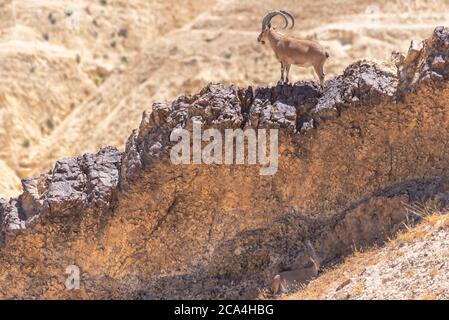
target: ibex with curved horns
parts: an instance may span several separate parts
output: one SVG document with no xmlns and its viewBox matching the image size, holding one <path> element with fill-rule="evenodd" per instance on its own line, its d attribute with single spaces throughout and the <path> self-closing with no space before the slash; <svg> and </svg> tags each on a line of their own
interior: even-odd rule
<svg viewBox="0 0 449 320">
<path fill-rule="evenodd" d="M 271 282 L 270 287 L 272 293 L 276 295 L 280 292 L 285 292 L 289 290 L 289 289 L 293 289 L 306 284 L 317 276 L 320 269 L 321 259 L 317 255 L 313 246 L 310 241 L 306 241 L 307 245 L 311 250 L 312 256 L 309 261 L 313 262 L 311 266 L 299 269 L 287 271 L 282 272 L 274 276 Z"/>
<path fill-rule="evenodd" d="M 298 39 L 284 34 L 272 28 L 271 21 L 275 16 L 279 16 L 283 18 L 285 23 L 284 30 L 289 24 L 288 17 L 291 21 L 290 29 L 294 27 L 295 21 L 294 17 L 286 11 L 280 10 L 268 13 L 264 18 L 262 22 L 262 31 L 258 37 L 257 41 L 263 44 L 268 41 L 276 56 L 281 65 L 281 74 L 280 83 L 284 83 L 284 72 L 286 73 L 285 82 L 289 82 L 288 78 L 291 65 L 296 65 L 304 67 L 313 66 L 320 80 L 321 87 L 323 88 L 325 75 L 324 70 L 324 64 L 329 57 L 329 55 L 321 45 L 315 41 Z"/>
</svg>

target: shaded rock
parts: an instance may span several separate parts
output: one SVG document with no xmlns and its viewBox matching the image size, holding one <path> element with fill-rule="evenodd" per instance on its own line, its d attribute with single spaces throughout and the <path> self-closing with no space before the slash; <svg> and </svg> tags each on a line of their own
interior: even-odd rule
<svg viewBox="0 0 449 320">
<path fill-rule="evenodd" d="M 299 118 L 305 116 L 316 104 L 321 94 L 318 85 L 313 82 L 300 82 L 294 85 L 278 85 L 272 88 L 258 88 L 255 93 L 254 99 L 249 112 L 249 118 L 248 127 L 259 128 L 284 128 L 293 133 L 301 129 L 298 125 Z"/>
</svg>

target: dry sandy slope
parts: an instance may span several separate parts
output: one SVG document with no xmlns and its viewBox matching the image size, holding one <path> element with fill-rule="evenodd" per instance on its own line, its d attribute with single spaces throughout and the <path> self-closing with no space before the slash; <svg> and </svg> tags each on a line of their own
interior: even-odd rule
<svg viewBox="0 0 449 320">
<path fill-rule="evenodd" d="M 395 239 L 384 247 L 363 252 L 356 252 L 354 256 L 348 257 L 345 262 L 325 272 L 315 280 L 310 283 L 305 289 L 289 296 L 283 298 L 288 299 L 449 299 L 449 293 L 447 289 L 449 285 L 449 265 L 448 261 L 449 253 L 449 216 L 446 211 L 445 214 L 438 213 L 427 216 L 422 223 L 415 228 L 403 232 Z"/>
<path fill-rule="evenodd" d="M 332 55 L 326 68 L 329 76 L 337 74 L 352 61 L 365 57 L 387 59 L 393 49 L 407 50 L 410 38 L 421 39 L 427 37 L 435 26 L 446 22 L 444 14 L 449 8 L 449 3 L 443 0 L 411 1 L 404 4 L 399 1 L 365 1 L 342 0 L 322 1 L 239 1 L 235 0 L 169 1 L 151 1 L 136 0 L 132 2 L 108 0 L 105 6 L 99 1 L 19 1 L 3 0 L 0 12 L 0 54 L 4 62 L 0 67 L 0 135 L 0 157 L 8 168 L 9 176 L 24 176 L 50 169 L 55 159 L 88 151 L 95 151 L 101 146 L 112 144 L 122 147 L 131 129 L 137 126 L 143 110 L 149 108 L 154 101 L 171 99 L 179 94 L 194 92 L 209 82 L 263 85 L 276 83 L 279 76 L 279 67 L 268 48 L 261 48 L 256 41 L 262 14 L 273 8 L 286 8 L 297 18 L 297 26 L 293 32 L 302 37 L 319 39 Z M 2 173 L 1 180 L 8 180 L 0 188 L 0 194 L 9 194 L 17 188 L 17 181 Z M 311 70 L 293 68 L 292 81 L 314 77 Z M 71 19 L 75 16 L 79 17 L 79 28 L 72 28 Z M 126 37 L 118 35 L 122 28 L 127 28 Z M 66 16 L 71 10 L 79 15 Z"/>
<path fill-rule="evenodd" d="M 162 36 L 171 30 L 182 26 L 194 16 L 206 9 L 210 1 L 186 1 L 181 5 L 175 1 L 134 1 L 132 5 L 125 1 L 108 1 L 106 6 L 99 1 L 20 1 L 2 0 L 0 4 L 0 55 L 2 62 L 0 69 L 0 139 L 1 146 L 0 157 L 5 163 L 6 170 L 22 177 L 30 174 L 39 160 L 29 162 L 30 156 L 33 150 L 40 148 L 39 144 L 63 125 L 64 120 L 81 105 L 100 92 L 105 79 L 113 74 L 123 72 L 130 58 L 142 49 L 144 41 Z M 2 175 L 1 179 L 8 180 L 4 185 L 12 186 L 17 190 L 17 181 L 10 180 L 7 175 Z M 65 134 L 79 137 L 79 133 L 62 129 Z M 0 194 L 10 193 L 11 188 L 0 187 Z M 54 158 L 53 154 L 44 152 L 43 158 Z M 71 147 L 68 146 L 64 155 L 72 154 Z M 180 15 L 170 14 L 171 9 L 177 11 Z M 95 122 L 89 124 L 91 128 L 95 127 Z M 79 122 L 86 121 L 80 116 Z"/>
</svg>

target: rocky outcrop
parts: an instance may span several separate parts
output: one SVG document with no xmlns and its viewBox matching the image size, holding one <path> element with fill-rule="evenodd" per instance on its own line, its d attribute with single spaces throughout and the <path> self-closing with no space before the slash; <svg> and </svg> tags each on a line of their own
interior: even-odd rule
<svg viewBox="0 0 449 320">
<path fill-rule="evenodd" d="M 308 265 L 310 253 L 305 244 L 306 239 L 311 241 L 324 265 L 329 264 L 357 248 L 383 242 L 397 231 L 408 216 L 405 203 L 430 201 L 438 206 L 449 191 L 449 158 L 447 154 L 449 135 L 449 109 L 447 29 L 438 27 L 419 52 L 417 60 L 405 57 L 399 64 L 398 74 L 388 66 L 362 60 L 350 65 L 341 76 L 328 81 L 324 93 L 312 82 L 253 89 L 211 84 L 195 95 L 181 97 L 171 103 L 156 103 L 151 113 L 145 111 L 140 127 L 131 134 L 123 154 L 113 148 L 102 149 L 98 154 L 58 161 L 53 172 L 23 181 L 24 193 L 18 199 L 0 203 L 0 214 L 5 243 L 0 250 L 0 297 L 141 298 L 229 298 L 256 297 L 258 289 L 265 287 L 273 275 L 284 270 L 300 269 Z M 278 168 L 274 175 L 260 175 L 260 165 L 190 164 L 174 165 L 170 159 L 170 151 L 177 142 L 169 141 L 173 129 L 192 130 L 193 122 L 201 124 L 203 130 L 213 128 L 222 133 L 227 129 L 279 129 Z M 82 270 L 81 290 L 64 290 L 66 267 L 75 264 Z M 410 81 L 406 79 L 413 71 L 423 79 L 430 73 L 433 81 Z M 24 230 L 10 230 L 7 217 L 13 217 Z M 445 61 L 437 67 L 432 61 L 439 61 L 440 57 Z M 434 66 L 431 72 L 425 66 L 429 63 Z"/>
<path fill-rule="evenodd" d="M 22 181 L 23 193 L 18 199 L 12 199 L 9 203 L 0 198 L 0 214 L 3 231 L 23 229 L 30 225 L 38 218 L 54 219 L 54 215 L 61 216 L 75 212 L 80 213 L 87 208 L 97 210 L 109 210 L 113 203 L 113 198 L 117 188 L 122 154 L 116 148 L 108 147 L 99 151 L 96 155 L 88 154 L 75 158 L 68 158 L 57 161 L 53 171 L 36 177 L 27 178 Z"/>
<path fill-rule="evenodd" d="M 399 87 L 399 93 L 404 94 L 410 91 L 415 87 L 424 82 L 431 86 L 438 86 L 442 80 L 449 80 L 449 64 L 448 60 L 449 46 L 449 33 L 448 28 L 442 27 L 437 27 L 432 38 L 422 42 L 413 42 L 412 40 L 407 56 L 396 52 L 396 58 L 400 82 Z"/>
</svg>

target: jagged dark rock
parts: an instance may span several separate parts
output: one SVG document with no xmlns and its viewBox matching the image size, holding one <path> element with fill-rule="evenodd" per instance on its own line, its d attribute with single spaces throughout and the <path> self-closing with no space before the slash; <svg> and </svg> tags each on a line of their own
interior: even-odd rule
<svg viewBox="0 0 449 320">
<path fill-rule="evenodd" d="M 0 297 L 141 298 L 254 298 L 278 271 L 302 268 L 308 263 L 310 253 L 305 246 L 305 239 L 311 240 L 325 266 L 358 248 L 381 243 L 396 232 L 408 216 L 404 204 L 417 201 L 446 205 L 449 191 L 449 158 L 446 151 L 449 139 L 448 28 L 438 28 L 421 49 L 415 46 L 398 64 L 398 74 L 389 66 L 367 61 L 359 61 L 349 66 L 342 75 L 327 82 L 323 93 L 314 82 L 253 89 L 212 83 L 195 95 L 181 97 L 171 103 L 155 103 L 152 112 L 144 112 L 140 126 L 129 137 L 124 154 L 109 146 L 96 155 L 88 154 L 58 161 L 52 172 L 23 181 L 24 194 L 8 202 L 0 199 L 0 216 L 3 244 L 0 249 L 0 274 L 8 275 L 0 279 Z M 260 176 L 257 165 L 173 165 L 169 158 L 170 149 L 176 142 L 170 141 L 170 134 L 174 128 L 192 129 L 192 121 L 200 122 L 204 129 L 279 128 L 279 168 L 274 176 Z M 81 291 L 63 290 L 65 267 L 73 264 L 79 265 L 83 273 Z"/>
<path fill-rule="evenodd" d="M 66 211 L 81 211 L 88 206 L 99 209 L 108 208 L 112 205 L 113 195 L 117 187 L 122 154 L 116 148 L 108 147 L 99 151 L 96 155 L 88 154 L 75 158 L 68 158 L 57 161 L 54 170 L 50 173 L 25 179 L 22 182 L 24 193 L 17 199 L 12 199 L 9 204 L 4 200 L 0 200 L 0 217 L 3 221 L 3 230 L 12 230 L 24 228 L 41 215 L 49 214 L 53 212 L 62 213 Z"/>
</svg>

